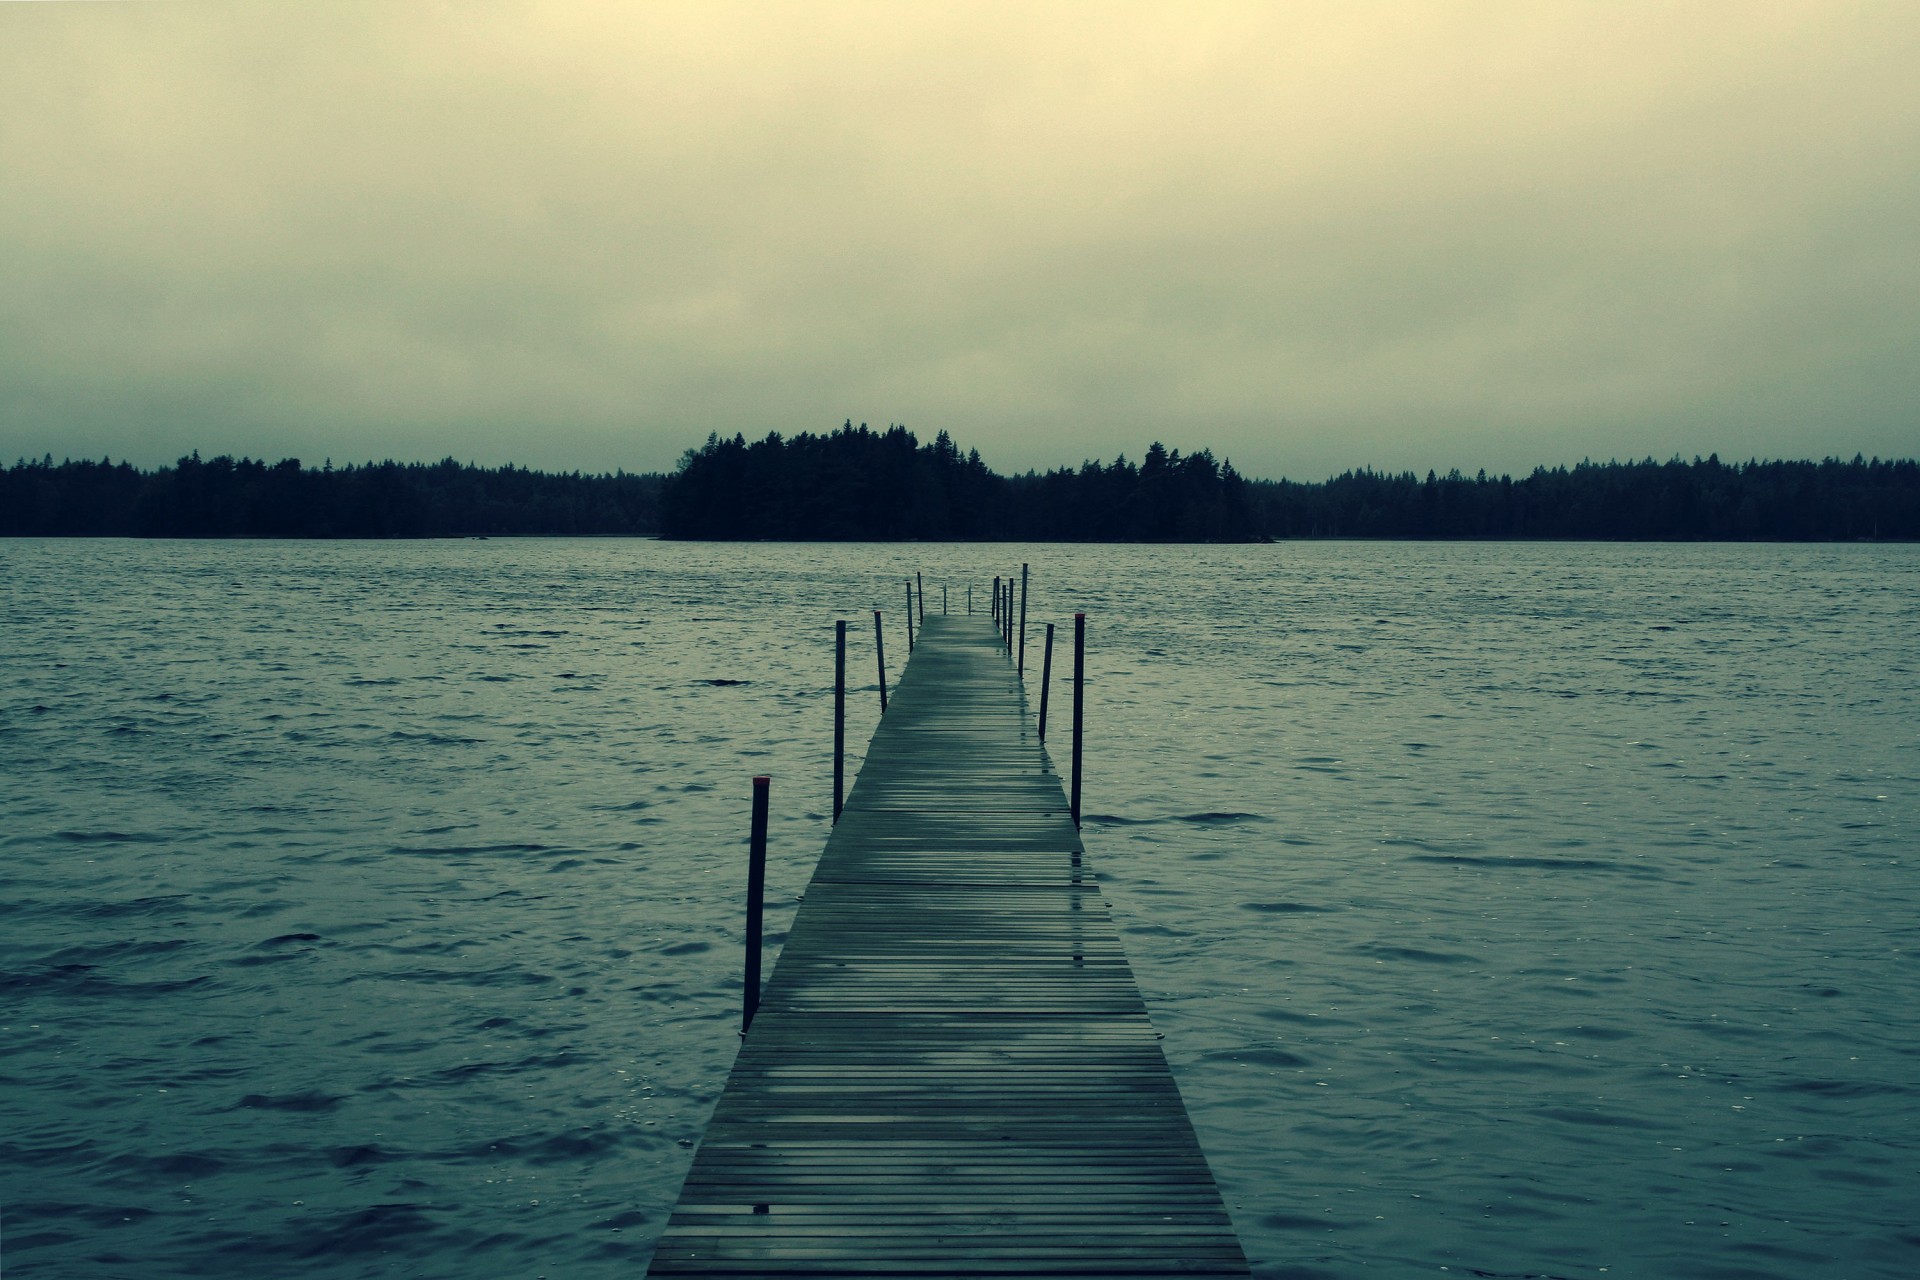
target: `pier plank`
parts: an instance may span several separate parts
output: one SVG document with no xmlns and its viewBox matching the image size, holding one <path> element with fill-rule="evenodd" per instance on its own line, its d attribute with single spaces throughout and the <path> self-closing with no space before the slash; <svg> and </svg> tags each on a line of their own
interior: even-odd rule
<svg viewBox="0 0 1920 1280">
<path fill-rule="evenodd" d="M 802 903 L 648 1272 L 651 1276 L 1090 1277 L 1247 1276 L 1247 1264 L 1177 1091 L 1051 763 L 1028 718 L 1022 688 L 990 623 L 962 615 L 928 616 Z"/>
</svg>

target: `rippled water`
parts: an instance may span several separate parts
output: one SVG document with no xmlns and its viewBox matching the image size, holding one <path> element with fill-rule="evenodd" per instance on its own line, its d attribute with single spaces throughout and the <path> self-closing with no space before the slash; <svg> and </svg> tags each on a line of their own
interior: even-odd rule
<svg viewBox="0 0 1920 1280">
<path fill-rule="evenodd" d="M 1034 625 L 1091 613 L 1087 840 L 1203 1140 L 1258 1275 L 1905 1276 L 1920 1273 L 1920 904 L 1912 846 L 1920 794 L 1920 547 L 1293 544 L 1248 548 L 791 547 L 498 540 L 401 544 L 0 542 L 0 1261 L 18 1276 L 631 1276 L 647 1259 L 737 1044 L 738 909 L 749 774 L 775 775 L 770 937 L 777 944 L 825 834 L 833 618 L 855 618 L 853 668 L 871 681 L 870 609 L 897 625 L 905 571 L 925 569 L 931 596 L 1034 562 Z M 849 742 L 864 744 L 875 712 L 871 689 L 856 698 Z"/>
</svg>

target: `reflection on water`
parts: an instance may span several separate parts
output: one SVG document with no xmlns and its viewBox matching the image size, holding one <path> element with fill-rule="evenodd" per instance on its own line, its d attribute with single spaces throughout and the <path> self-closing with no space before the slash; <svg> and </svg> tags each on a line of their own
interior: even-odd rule
<svg viewBox="0 0 1920 1280">
<path fill-rule="evenodd" d="M 1912 636 L 1920 632 L 1920 548 L 1299 544 L 1244 548 L 781 547 L 503 540 L 407 544 L 0 543 L 9 604 L 1 621 L 0 1184 L 7 1261 L 23 1275 L 628 1275 L 645 1262 L 734 1051 L 747 778 L 774 774 L 769 940 L 783 939 L 829 812 L 832 619 L 897 609 L 905 572 L 924 570 L 932 600 L 1034 562 L 1031 666 L 1044 622 L 1091 614 L 1087 837 L 1166 1047 L 1257 1272 L 1271 1277 L 1450 1270 L 1499 1275 L 1909 1276 L 1920 1264 L 1912 1122 L 1920 1080 L 1913 840 L 1920 761 Z M 856 696 L 849 744 L 866 742 L 878 698 Z"/>
</svg>

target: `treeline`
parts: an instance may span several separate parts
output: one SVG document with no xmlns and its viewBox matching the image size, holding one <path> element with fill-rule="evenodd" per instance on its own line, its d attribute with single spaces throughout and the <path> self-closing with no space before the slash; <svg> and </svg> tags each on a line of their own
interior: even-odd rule
<svg viewBox="0 0 1920 1280">
<path fill-rule="evenodd" d="M 1351 471 L 1322 483 L 1253 482 L 1259 528 L 1279 538 L 1695 540 L 1920 540 L 1920 463 L 1910 460 L 1751 461 L 1726 465 L 1715 455 L 1703 460 L 1582 463 L 1574 467 L 1540 468 L 1524 478 L 1448 475 Z"/>
<path fill-rule="evenodd" d="M 434 464 L 384 462 L 313 469 L 292 458 L 275 463 L 223 456 L 203 461 L 197 452 L 172 466 L 144 472 L 112 461 L 21 461 L 0 474 L 0 535 L 211 537 L 392 538 L 482 535 L 654 534 L 658 529 L 658 507 L 663 478 L 659 475 L 547 473 L 515 467 L 483 468 L 446 460 Z"/>
<path fill-rule="evenodd" d="M 652 535 L 695 539 L 846 540 L 1242 541 L 1266 538 L 1713 540 L 1920 540 L 1920 461 L 1898 460 L 1592 462 L 1535 471 L 1523 478 L 1351 471 L 1323 482 L 1247 480 L 1206 450 L 1184 455 L 1155 443 L 1142 458 L 1001 477 L 943 433 L 924 446 L 904 426 L 878 431 L 849 423 L 836 432 L 758 439 L 709 437 L 672 475 L 549 473 L 520 468 L 385 462 L 335 468 L 194 455 L 149 472 L 114 462 L 23 460 L 0 472 L 0 535 L 216 537 L 414 537 L 480 535 Z"/>
<path fill-rule="evenodd" d="M 963 455 L 945 431 L 924 446 L 902 425 L 879 431 L 849 423 L 829 434 L 770 435 L 758 441 L 710 436 L 703 447 L 687 452 L 663 494 L 661 530 L 665 537 L 693 539 L 851 540 L 1245 541 L 1261 537 L 1244 478 L 1205 451 L 1184 456 L 1155 442 L 1138 466 L 1124 459 L 1005 478 L 987 469 L 976 449 Z"/>
</svg>

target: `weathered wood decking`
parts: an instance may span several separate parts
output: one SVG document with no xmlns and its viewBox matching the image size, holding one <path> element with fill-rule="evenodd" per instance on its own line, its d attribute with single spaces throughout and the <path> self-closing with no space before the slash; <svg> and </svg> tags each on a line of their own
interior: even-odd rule
<svg viewBox="0 0 1920 1280">
<path fill-rule="evenodd" d="M 1060 1276 L 1246 1275 L 1247 1266 L 1172 1079 L 1052 769 L 1027 717 L 1020 687 L 985 618 L 930 617 L 818 867 L 650 1267 L 650 1275 Z"/>
</svg>

